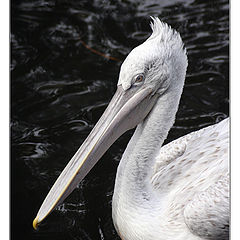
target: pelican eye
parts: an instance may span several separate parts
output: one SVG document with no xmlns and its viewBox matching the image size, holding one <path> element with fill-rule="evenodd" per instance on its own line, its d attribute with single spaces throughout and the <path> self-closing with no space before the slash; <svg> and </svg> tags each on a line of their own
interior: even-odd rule
<svg viewBox="0 0 240 240">
<path fill-rule="evenodd" d="M 138 83 L 136 84 L 143 82 L 144 78 L 144 75 L 142 74 L 140 74 L 136 76 L 135 79 L 134 83 Z"/>
</svg>

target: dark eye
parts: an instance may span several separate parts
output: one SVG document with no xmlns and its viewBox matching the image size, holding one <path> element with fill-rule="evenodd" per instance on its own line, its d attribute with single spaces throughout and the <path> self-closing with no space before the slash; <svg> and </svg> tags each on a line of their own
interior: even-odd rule
<svg viewBox="0 0 240 240">
<path fill-rule="evenodd" d="M 140 75 L 137 75 L 135 79 L 135 83 L 139 83 L 143 81 L 144 80 L 144 76 L 142 74 L 138 74 Z"/>
</svg>

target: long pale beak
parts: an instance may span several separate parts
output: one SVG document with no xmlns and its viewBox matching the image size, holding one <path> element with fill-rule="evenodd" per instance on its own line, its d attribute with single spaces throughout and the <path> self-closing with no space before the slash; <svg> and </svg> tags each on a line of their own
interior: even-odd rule
<svg viewBox="0 0 240 240">
<path fill-rule="evenodd" d="M 75 189 L 78 184 L 86 175 L 112 144 L 126 131 L 133 128 L 145 118 L 152 108 L 157 98 L 150 87 L 144 87 L 144 84 L 139 90 L 135 87 L 128 90 L 124 91 L 121 85 L 120 85 L 110 103 L 100 119 L 84 142 L 69 162 L 49 192 L 42 205 L 36 217 L 33 222 L 33 227 L 36 229 L 39 223 L 56 207 L 63 202 L 66 197 Z"/>
</svg>

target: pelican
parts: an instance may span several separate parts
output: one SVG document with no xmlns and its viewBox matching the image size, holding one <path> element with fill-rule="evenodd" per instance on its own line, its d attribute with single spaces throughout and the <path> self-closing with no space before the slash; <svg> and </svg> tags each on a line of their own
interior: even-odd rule
<svg viewBox="0 0 240 240">
<path fill-rule="evenodd" d="M 183 88 L 188 63 L 186 51 L 179 33 L 156 17 L 152 17 L 151 25 L 152 34 L 146 41 L 132 50 L 121 66 L 116 92 L 102 116 L 82 145 L 69 162 L 55 183 L 45 199 L 33 222 L 33 227 L 37 228 L 38 224 L 66 198 L 86 175 L 112 144 L 126 131 L 135 127 L 137 127 L 121 159 L 117 172 L 112 204 L 112 215 L 115 228 L 122 240 L 174 240 L 228 239 L 229 231 L 229 176 L 228 172 L 229 138 L 229 120 L 225 119 L 219 123 L 186 135 L 162 147 L 164 141 L 174 122 Z"/>
</svg>

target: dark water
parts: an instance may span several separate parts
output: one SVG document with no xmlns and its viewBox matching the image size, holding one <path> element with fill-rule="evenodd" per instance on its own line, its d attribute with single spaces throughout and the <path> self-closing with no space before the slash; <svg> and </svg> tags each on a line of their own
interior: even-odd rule
<svg viewBox="0 0 240 240">
<path fill-rule="evenodd" d="M 228 115 L 229 97 L 229 2 L 224 0 L 212 1 L 177 0 L 173 1 L 165 0 L 161 1 L 125 0 L 110 1 L 102 0 L 89 1 L 51 0 L 22 1 L 12 0 L 11 7 L 11 160 L 11 239 L 53 239 L 106 240 L 119 239 L 113 227 L 111 216 L 111 202 L 116 169 L 123 151 L 131 135 L 127 133 L 114 144 L 102 159 L 62 206 L 52 213 L 36 232 L 32 228 L 32 222 L 45 196 L 61 171 L 98 120 L 115 90 L 121 63 L 131 49 L 141 43 L 150 35 L 149 15 L 158 16 L 180 32 L 188 51 L 189 64 L 185 87 L 175 125 L 170 132 L 167 142 L 192 131 L 219 121 Z M 106 55 L 120 60 L 116 61 L 97 54 L 88 49 L 86 45 Z"/>
</svg>

